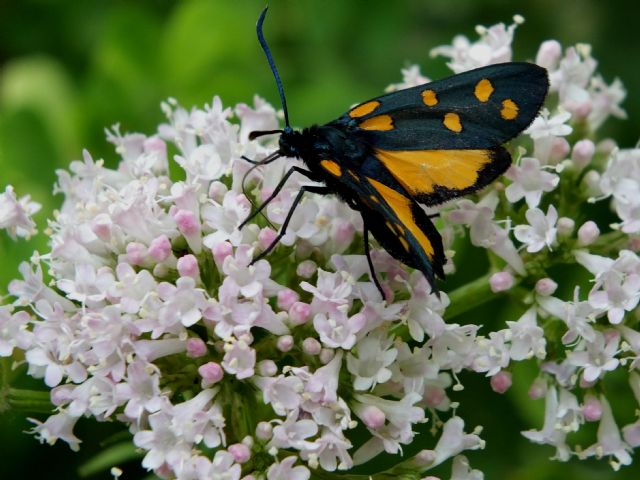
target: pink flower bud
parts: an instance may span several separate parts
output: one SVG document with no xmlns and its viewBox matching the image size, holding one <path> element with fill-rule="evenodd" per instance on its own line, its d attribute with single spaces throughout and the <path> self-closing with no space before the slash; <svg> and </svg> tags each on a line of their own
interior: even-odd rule
<svg viewBox="0 0 640 480">
<path fill-rule="evenodd" d="M 588 395 L 585 398 L 584 402 L 582 406 L 582 412 L 586 421 L 593 422 L 600 420 L 603 412 L 601 403 L 596 397 Z"/>
<path fill-rule="evenodd" d="M 210 186 L 208 193 L 208 197 L 222 204 L 224 197 L 228 190 L 228 188 L 222 182 L 218 181 L 213 181 Z"/>
<path fill-rule="evenodd" d="M 547 40 L 541 44 L 537 54 L 535 63 L 547 69 L 553 70 L 557 64 L 562 54 L 562 48 L 560 43 L 555 40 Z"/>
<path fill-rule="evenodd" d="M 544 296 L 550 296 L 557 290 L 558 284 L 550 278 L 542 278 L 536 282 L 535 289 L 538 294 Z"/>
<path fill-rule="evenodd" d="M 188 254 L 179 258 L 177 262 L 177 269 L 181 277 L 191 277 L 195 279 L 199 279 L 199 270 L 197 258 L 193 254 Z"/>
<path fill-rule="evenodd" d="M 260 193 L 260 197 L 262 202 L 266 201 L 273 193 L 273 189 L 268 187 L 265 187 L 261 189 Z"/>
<path fill-rule="evenodd" d="M 256 427 L 256 437 L 261 440 L 265 441 L 271 438 L 273 432 L 273 428 L 271 424 L 264 421 L 260 421 Z"/>
<path fill-rule="evenodd" d="M 198 367 L 198 372 L 203 379 L 204 383 L 209 385 L 214 384 L 220 381 L 223 377 L 223 369 L 218 363 L 214 362 L 208 362 Z"/>
<path fill-rule="evenodd" d="M 496 293 L 508 290 L 514 285 L 514 278 L 511 273 L 505 271 L 497 272 L 492 275 L 489 280 L 490 285 L 492 292 Z"/>
<path fill-rule="evenodd" d="M 567 157 L 570 151 L 570 145 L 566 139 L 562 137 L 558 137 L 553 140 L 549 156 L 550 163 L 555 164 L 559 162 Z"/>
<path fill-rule="evenodd" d="M 640 446 L 640 422 L 636 421 L 635 423 L 627 425 L 622 429 L 623 437 L 626 443 L 628 443 L 632 448 L 636 448 Z"/>
<path fill-rule="evenodd" d="M 126 253 L 128 262 L 133 265 L 140 265 L 144 264 L 146 257 L 147 250 L 146 246 L 141 243 L 137 242 L 130 242 L 126 247 Z"/>
<path fill-rule="evenodd" d="M 110 217 L 106 214 L 98 214 L 91 223 L 91 229 L 101 240 L 106 242 L 110 239 L 112 222 Z"/>
<path fill-rule="evenodd" d="M 158 262 L 162 262 L 168 258 L 172 251 L 171 243 L 166 235 L 161 235 L 152 240 L 148 250 L 148 254 L 155 260 Z"/>
<path fill-rule="evenodd" d="M 355 232 L 353 225 L 349 222 L 345 221 L 339 221 L 333 233 L 333 238 L 337 246 L 346 246 L 350 244 L 353 240 Z"/>
<path fill-rule="evenodd" d="M 295 302 L 291 307 L 288 312 L 290 317 L 291 322 L 295 325 L 301 325 L 305 323 L 309 318 L 311 310 L 310 305 L 303 302 Z"/>
<path fill-rule="evenodd" d="M 166 149 L 166 143 L 160 138 L 156 136 L 146 138 L 143 144 L 143 148 L 146 153 L 154 153 L 159 155 L 166 158 L 167 147 Z"/>
<path fill-rule="evenodd" d="M 446 398 L 446 393 L 444 389 L 440 387 L 434 386 L 427 386 L 423 395 L 423 399 L 427 406 L 434 408 L 441 404 Z"/>
<path fill-rule="evenodd" d="M 296 271 L 297 275 L 303 278 L 307 279 L 313 276 L 317 270 L 317 266 L 315 262 L 311 260 L 306 260 L 298 264 Z"/>
<path fill-rule="evenodd" d="M 566 236 L 571 235 L 575 227 L 575 221 L 568 217 L 560 217 L 557 222 L 557 231 L 558 235 Z"/>
<path fill-rule="evenodd" d="M 436 459 L 437 453 L 433 450 L 424 449 L 416 454 L 415 459 L 417 465 L 422 466 L 429 466 L 433 464 Z M 440 480 L 439 478 L 432 476 L 428 476 L 421 479 L 422 480 Z"/>
<path fill-rule="evenodd" d="M 213 246 L 212 251 L 213 256 L 216 263 L 220 266 L 224 261 L 224 259 L 233 253 L 233 249 L 232 245 L 228 242 L 224 241 L 217 244 Z"/>
<path fill-rule="evenodd" d="M 265 249 L 271 245 L 275 240 L 277 236 L 277 232 L 271 228 L 267 227 L 261 229 L 258 235 L 259 246 L 263 249 Z"/>
<path fill-rule="evenodd" d="M 180 232 L 186 236 L 197 235 L 200 233 L 200 223 L 193 212 L 186 210 L 181 209 L 174 213 L 174 219 Z"/>
<path fill-rule="evenodd" d="M 278 371 L 278 368 L 276 364 L 273 360 L 268 359 L 258 362 L 257 368 L 259 375 L 266 377 L 270 377 L 275 375 Z"/>
<path fill-rule="evenodd" d="M 251 204 L 248 199 L 244 194 L 238 194 L 235 199 L 238 206 L 243 207 L 246 209 L 250 209 L 251 208 Z"/>
<path fill-rule="evenodd" d="M 276 343 L 277 348 L 282 352 L 286 352 L 290 351 L 293 347 L 294 343 L 294 338 L 290 335 L 284 335 L 279 337 Z"/>
<path fill-rule="evenodd" d="M 236 463 L 242 464 L 248 461 L 251 457 L 251 451 L 247 446 L 242 443 L 238 443 L 228 446 L 228 452 L 232 455 Z"/>
<path fill-rule="evenodd" d="M 595 152 L 595 145 L 590 139 L 584 139 L 579 141 L 574 145 L 572 153 L 571 158 L 574 164 L 578 169 L 582 169 L 590 163 Z"/>
<path fill-rule="evenodd" d="M 299 295 L 294 291 L 290 289 L 286 288 L 279 291 L 277 295 L 277 305 L 280 309 L 288 311 L 299 299 Z"/>
<path fill-rule="evenodd" d="M 306 354 L 313 355 L 317 355 L 321 352 L 322 348 L 320 342 L 316 339 L 312 337 L 307 337 L 303 342 L 302 346 L 303 350 Z"/>
<path fill-rule="evenodd" d="M 384 426 L 386 421 L 386 416 L 383 411 L 379 408 L 372 405 L 368 405 L 362 409 L 359 415 L 363 422 L 367 427 L 372 429 L 376 429 L 380 428 Z"/>
<path fill-rule="evenodd" d="M 529 389 L 528 394 L 529 398 L 533 399 L 537 399 L 545 397 L 546 392 L 546 384 L 544 380 L 537 378 L 531 385 Z"/>
<path fill-rule="evenodd" d="M 201 338 L 197 337 L 192 337 L 187 340 L 186 345 L 186 350 L 187 356 L 193 358 L 197 358 L 202 356 L 207 353 L 207 348 L 205 342 Z"/>
<path fill-rule="evenodd" d="M 512 376 L 510 372 L 504 370 L 499 372 L 495 375 L 491 377 L 490 382 L 491 387 L 493 391 L 500 394 L 504 394 L 512 385 Z"/>
<path fill-rule="evenodd" d="M 320 353 L 319 357 L 322 364 L 326 364 L 328 363 L 334 358 L 335 354 L 334 350 L 332 349 L 327 348 L 323 348 Z"/>
<path fill-rule="evenodd" d="M 599 237 L 600 231 L 596 223 L 592 221 L 587 221 L 579 228 L 577 233 L 579 242 L 580 244 L 585 246 L 591 244 Z"/>
</svg>

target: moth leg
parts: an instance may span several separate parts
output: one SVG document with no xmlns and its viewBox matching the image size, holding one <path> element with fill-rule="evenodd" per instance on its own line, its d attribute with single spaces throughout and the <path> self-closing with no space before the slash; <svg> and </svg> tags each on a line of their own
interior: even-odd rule
<svg viewBox="0 0 640 480">
<path fill-rule="evenodd" d="M 251 265 L 263 258 L 274 248 L 285 234 L 286 230 L 296 208 L 302 199 L 303 196 L 306 192 L 324 195 L 333 193 L 328 187 L 322 186 L 302 186 L 299 191 L 290 208 L 278 234 L 272 243 L 263 251 L 257 256 L 253 258 L 250 264 Z M 293 170 L 299 167 L 293 167 L 288 173 L 287 175 L 291 174 Z"/>
<path fill-rule="evenodd" d="M 287 171 L 278 184 L 271 195 L 255 210 L 239 225 L 238 229 L 242 229 L 245 225 L 263 210 L 278 194 L 282 189 L 289 178 L 293 173 L 297 172 L 312 180 L 315 180 L 313 173 L 300 167 L 294 166 Z"/>
<path fill-rule="evenodd" d="M 370 255 L 369 234 L 366 222 L 363 222 L 363 228 L 364 250 L 365 254 L 370 269 L 371 277 L 375 285 L 379 291 L 381 295 L 383 300 L 387 300 L 385 294 L 377 277 L 373 263 Z"/>
<path fill-rule="evenodd" d="M 427 214 L 427 217 L 430 219 L 438 218 L 440 217 L 440 213 L 438 211 L 437 213 L 429 214 Z"/>
</svg>

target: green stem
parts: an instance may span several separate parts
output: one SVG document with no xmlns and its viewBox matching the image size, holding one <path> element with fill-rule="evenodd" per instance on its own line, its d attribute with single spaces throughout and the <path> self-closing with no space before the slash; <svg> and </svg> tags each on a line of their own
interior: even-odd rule
<svg viewBox="0 0 640 480">
<path fill-rule="evenodd" d="M 23 389 L 9 388 L 6 398 L 6 404 L 10 410 L 19 412 L 36 413 L 46 413 L 51 414 L 54 408 L 50 400 L 50 396 L 49 392 Z"/>
<path fill-rule="evenodd" d="M 491 291 L 489 279 L 492 274 L 491 272 L 460 287 L 449 293 L 450 303 L 445 312 L 444 318 L 448 321 L 481 305 L 495 299 L 499 295 L 504 294 L 496 294 Z M 520 281 L 516 276 L 516 284 Z"/>
</svg>

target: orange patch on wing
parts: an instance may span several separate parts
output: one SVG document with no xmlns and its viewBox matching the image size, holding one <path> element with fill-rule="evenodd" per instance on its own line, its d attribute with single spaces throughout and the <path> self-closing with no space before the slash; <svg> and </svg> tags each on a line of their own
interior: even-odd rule
<svg viewBox="0 0 640 480">
<path fill-rule="evenodd" d="M 373 201 L 375 203 L 379 203 L 379 201 L 377 197 L 373 195 L 370 195 L 369 197 L 371 201 Z"/>
<path fill-rule="evenodd" d="M 487 102 L 494 91 L 494 87 L 488 79 L 481 79 L 476 85 L 474 90 L 474 94 L 480 102 Z"/>
<path fill-rule="evenodd" d="M 435 106 L 438 102 L 437 96 L 435 91 L 430 89 L 428 89 L 421 92 L 422 99 L 424 104 L 430 107 Z"/>
<path fill-rule="evenodd" d="M 348 114 L 352 118 L 358 118 L 367 115 L 371 113 L 380 106 L 380 101 L 373 100 L 357 106 L 350 110 Z"/>
<path fill-rule="evenodd" d="M 351 170 L 347 170 L 350 176 L 357 182 L 359 182 L 359 177 Z"/>
<path fill-rule="evenodd" d="M 332 160 L 322 160 L 321 159 L 320 164 L 324 169 L 328 171 L 335 176 L 341 176 L 342 172 L 341 168 L 339 164 Z"/>
<path fill-rule="evenodd" d="M 385 131 L 394 129 L 392 117 L 388 115 L 378 115 L 365 120 L 358 125 L 359 128 L 367 130 Z"/>
<path fill-rule="evenodd" d="M 462 190 L 477 184 L 480 170 L 492 161 L 490 150 L 423 150 L 405 151 L 375 150 L 375 155 L 401 184 L 413 195 L 428 193 L 433 193 L 436 187 L 441 187 L 453 190 Z"/>
<path fill-rule="evenodd" d="M 513 120 L 517 117 L 519 112 L 519 108 L 517 104 L 513 100 L 509 99 L 505 99 L 502 103 L 502 108 L 500 112 L 502 118 L 506 120 Z"/>
<path fill-rule="evenodd" d="M 397 216 L 399 220 L 414 237 L 429 259 L 433 258 L 434 252 L 433 245 L 426 235 L 419 227 L 416 223 L 411 208 L 411 200 L 407 197 L 393 189 L 371 178 L 367 177 L 369 181 L 382 197 L 393 212 Z"/>
<path fill-rule="evenodd" d="M 444 126 L 453 132 L 458 133 L 462 131 L 462 126 L 459 115 L 455 113 L 450 112 L 450 113 L 445 114 L 443 121 Z"/>
<path fill-rule="evenodd" d="M 409 252 L 409 245 L 407 241 L 404 237 L 400 236 L 398 238 L 400 242 L 407 252 Z"/>
</svg>

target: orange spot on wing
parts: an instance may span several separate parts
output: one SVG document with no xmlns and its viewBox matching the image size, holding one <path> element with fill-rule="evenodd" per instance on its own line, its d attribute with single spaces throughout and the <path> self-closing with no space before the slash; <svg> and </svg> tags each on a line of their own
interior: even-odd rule
<svg viewBox="0 0 640 480">
<path fill-rule="evenodd" d="M 359 182 L 359 177 L 351 170 L 347 170 L 350 176 L 357 182 Z"/>
<path fill-rule="evenodd" d="M 513 100 L 509 99 L 505 99 L 502 103 L 502 108 L 500 112 L 502 118 L 506 120 L 513 120 L 517 117 L 519 112 L 519 108 Z"/>
<path fill-rule="evenodd" d="M 430 107 L 435 106 L 438 102 L 437 96 L 435 91 L 430 89 L 426 89 L 428 90 L 424 90 L 421 94 L 422 98 L 424 104 Z"/>
<path fill-rule="evenodd" d="M 413 195 L 433 193 L 436 186 L 454 190 L 462 190 L 477 184 L 480 170 L 492 161 L 491 152 L 487 150 L 426 150 L 404 151 L 376 150 L 375 155 L 401 184 Z"/>
<path fill-rule="evenodd" d="M 399 235 L 398 239 L 407 252 L 409 252 L 409 245 L 407 241 L 404 237 L 400 236 Z"/>
<path fill-rule="evenodd" d="M 358 118 L 367 115 L 371 113 L 380 106 L 380 102 L 375 100 L 361 104 L 355 107 L 348 113 L 351 118 Z"/>
<path fill-rule="evenodd" d="M 446 128 L 456 133 L 462 132 L 462 126 L 459 115 L 455 113 L 448 113 L 444 115 L 443 123 Z"/>
<path fill-rule="evenodd" d="M 434 250 L 431 242 L 423 231 L 419 227 L 416 223 L 411 208 L 411 200 L 399 192 L 371 178 L 367 177 L 369 181 L 382 197 L 393 212 L 416 240 L 430 260 L 433 258 Z"/>
<path fill-rule="evenodd" d="M 328 171 L 335 176 L 341 176 L 342 172 L 341 168 L 339 164 L 332 160 L 322 160 L 321 159 L 320 164 L 324 169 Z"/>
<path fill-rule="evenodd" d="M 494 91 L 494 87 L 488 79 L 481 79 L 476 85 L 474 90 L 474 94 L 480 102 L 487 102 Z"/>
<path fill-rule="evenodd" d="M 394 129 L 392 117 L 388 115 L 378 115 L 365 120 L 358 125 L 359 128 L 367 130 L 385 131 Z"/>
</svg>

